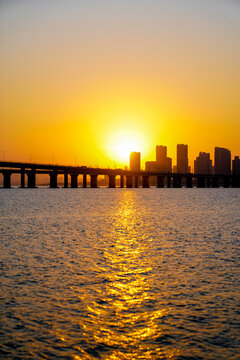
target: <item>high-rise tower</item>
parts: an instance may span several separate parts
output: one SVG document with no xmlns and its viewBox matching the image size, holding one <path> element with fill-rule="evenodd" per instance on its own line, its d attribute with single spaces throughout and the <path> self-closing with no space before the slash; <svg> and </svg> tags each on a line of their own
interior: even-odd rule
<svg viewBox="0 0 240 360">
<path fill-rule="evenodd" d="M 212 160 L 210 160 L 210 153 L 200 152 L 199 155 L 194 162 L 194 173 L 197 174 L 207 174 L 207 175 L 211 174 L 212 170 Z"/>
<path fill-rule="evenodd" d="M 189 172 L 188 163 L 188 145 L 181 144 L 177 144 L 177 172 L 180 173 L 187 173 Z"/>
<path fill-rule="evenodd" d="M 140 152 L 131 152 L 130 157 L 130 170 L 136 171 L 140 171 L 141 157 L 141 156 Z"/>
<path fill-rule="evenodd" d="M 167 147 L 162 145 L 157 145 L 156 148 L 156 165 L 157 171 L 172 173 L 172 159 L 168 157 L 167 156 Z"/>
<path fill-rule="evenodd" d="M 231 173 L 231 152 L 227 149 L 219 147 L 215 147 L 215 164 L 214 170 L 215 174 L 222 175 L 230 175 Z"/>
</svg>

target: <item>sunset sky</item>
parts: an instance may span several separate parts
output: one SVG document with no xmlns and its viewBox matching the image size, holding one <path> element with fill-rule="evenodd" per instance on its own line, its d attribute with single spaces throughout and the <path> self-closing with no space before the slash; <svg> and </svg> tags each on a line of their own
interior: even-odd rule
<svg viewBox="0 0 240 360">
<path fill-rule="evenodd" d="M 210 152 L 213 157 L 214 145 L 230 148 L 233 157 L 240 154 L 240 2 L 236 0 L 88 0 L 1 0 L 0 8 L 0 159 L 17 161 L 48 162 L 108 167 L 121 167 L 128 164 L 128 154 L 130 150 L 142 151 L 142 167 L 146 160 L 155 160 L 155 145 L 168 145 L 168 156 L 172 157 L 175 165 L 177 143 L 189 144 L 189 155 L 191 166 L 199 151 Z"/>
</svg>

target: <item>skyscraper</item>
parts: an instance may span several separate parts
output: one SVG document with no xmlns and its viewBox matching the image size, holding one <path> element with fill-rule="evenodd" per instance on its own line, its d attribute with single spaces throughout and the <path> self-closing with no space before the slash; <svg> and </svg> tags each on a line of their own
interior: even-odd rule
<svg viewBox="0 0 240 360">
<path fill-rule="evenodd" d="M 235 156 L 234 159 L 233 161 L 232 159 L 232 173 L 233 175 L 237 175 L 240 176 L 240 161 L 239 156 Z"/>
<path fill-rule="evenodd" d="M 157 171 L 171 173 L 172 171 L 172 159 L 168 157 L 167 156 L 167 147 L 162 145 L 157 145 L 156 148 L 156 165 Z"/>
<path fill-rule="evenodd" d="M 140 152 L 131 152 L 130 157 L 130 170 L 136 171 L 140 171 L 141 157 Z"/>
<path fill-rule="evenodd" d="M 159 145 L 158 145 L 156 147 L 156 161 L 158 164 L 162 163 L 167 156 L 167 146 Z"/>
<path fill-rule="evenodd" d="M 215 147 L 215 159 L 214 166 L 215 164 L 214 170 L 215 174 L 222 175 L 230 175 L 231 173 L 231 152 L 227 149 L 219 147 Z"/>
<path fill-rule="evenodd" d="M 188 145 L 181 144 L 177 144 L 177 172 L 180 173 L 187 173 L 189 172 L 188 163 Z"/>
<path fill-rule="evenodd" d="M 210 160 L 210 153 L 200 152 L 199 155 L 194 162 L 194 173 L 197 174 L 211 174 L 212 170 L 212 160 Z"/>
</svg>

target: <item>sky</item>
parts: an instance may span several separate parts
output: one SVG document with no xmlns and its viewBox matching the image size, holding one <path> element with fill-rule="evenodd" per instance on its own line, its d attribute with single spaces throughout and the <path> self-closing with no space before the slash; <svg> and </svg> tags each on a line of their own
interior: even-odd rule
<svg viewBox="0 0 240 360">
<path fill-rule="evenodd" d="M 176 163 L 176 144 L 181 143 L 188 144 L 191 165 L 200 151 L 210 152 L 212 159 L 215 145 L 231 149 L 232 156 L 240 155 L 240 4 L 240 0 L 81 0 L 0 0 L 0 160 L 85 165 L 104 167 L 121 167 L 128 165 L 129 151 L 141 151 L 142 168 L 146 160 L 155 160 L 155 145 L 167 145 L 169 155 Z"/>
</svg>

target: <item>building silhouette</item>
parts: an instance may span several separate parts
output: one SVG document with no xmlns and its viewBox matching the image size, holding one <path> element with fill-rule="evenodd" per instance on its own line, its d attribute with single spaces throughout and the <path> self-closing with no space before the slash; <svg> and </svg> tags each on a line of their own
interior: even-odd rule
<svg viewBox="0 0 240 360">
<path fill-rule="evenodd" d="M 130 157 L 130 170 L 135 171 L 140 171 L 141 157 L 141 156 L 140 152 L 131 152 Z"/>
<path fill-rule="evenodd" d="M 171 173 L 172 171 L 172 159 L 168 157 L 167 156 L 167 146 L 159 145 L 157 145 L 156 148 L 156 166 L 158 171 L 167 173 Z"/>
<path fill-rule="evenodd" d="M 233 160 L 232 161 L 232 174 L 235 175 L 240 176 L 240 161 L 239 156 L 235 156 Z"/>
<path fill-rule="evenodd" d="M 215 147 L 215 151 L 214 168 L 214 173 L 217 175 L 230 175 L 231 173 L 231 154 L 230 150 L 223 148 L 219 147 Z"/>
<path fill-rule="evenodd" d="M 151 171 L 156 172 L 157 170 L 157 165 L 156 161 L 146 161 L 145 164 L 145 171 Z"/>
<path fill-rule="evenodd" d="M 172 159 L 168 157 L 167 156 L 167 147 L 162 145 L 157 145 L 156 148 L 156 161 L 146 161 L 145 164 L 145 170 L 148 171 L 158 172 L 167 173 L 171 173 L 172 171 Z"/>
<path fill-rule="evenodd" d="M 188 145 L 181 144 L 177 144 L 177 167 L 176 169 L 178 173 L 187 173 L 189 172 L 188 161 Z"/>
<path fill-rule="evenodd" d="M 194 162 L 194 173 L 197 174 L 206 174 L 210 175 L 212 172 L 212 160 L 210 160 L 210 153 L 200 152 L 199 155 Z"/>
</svg>

